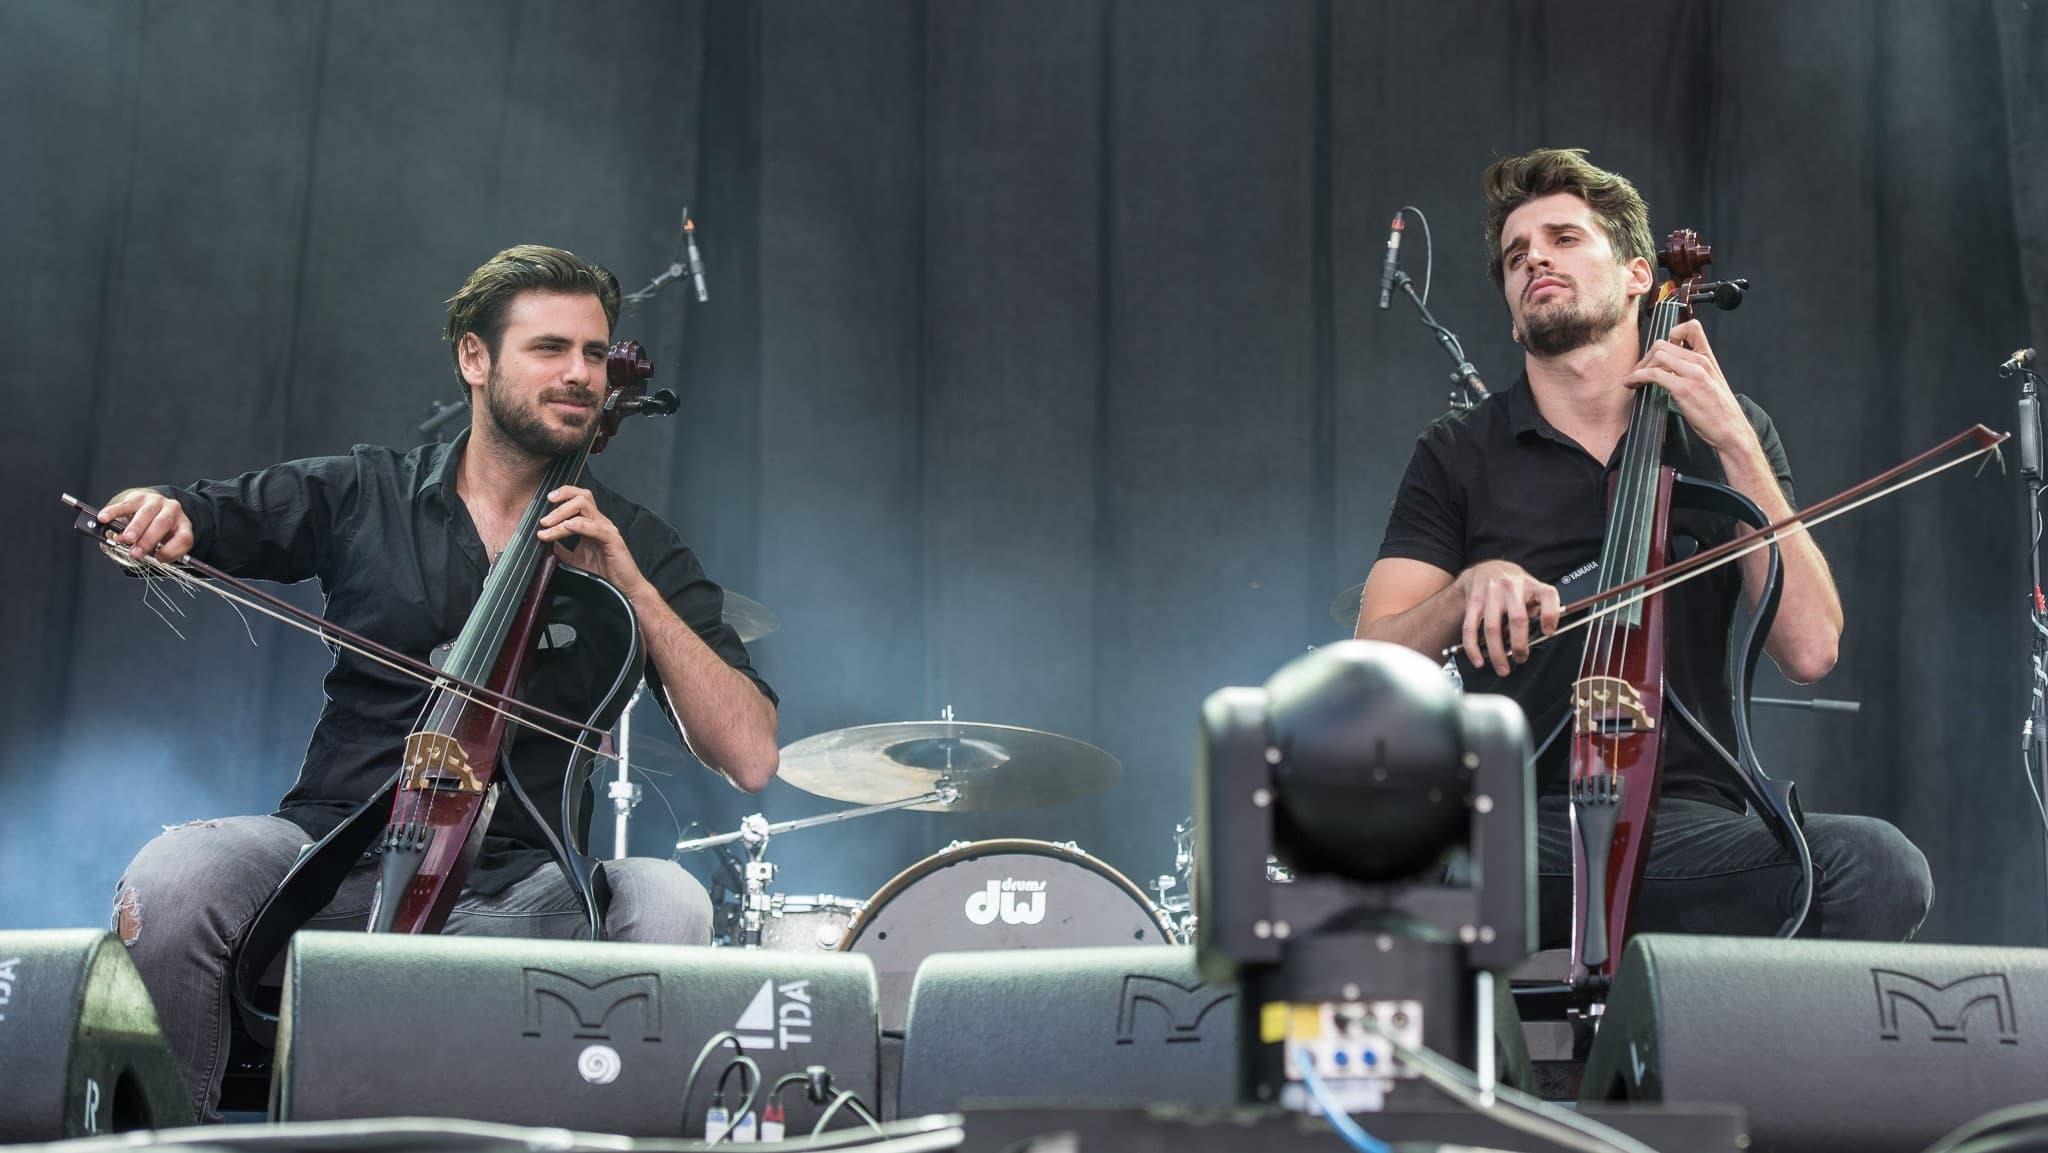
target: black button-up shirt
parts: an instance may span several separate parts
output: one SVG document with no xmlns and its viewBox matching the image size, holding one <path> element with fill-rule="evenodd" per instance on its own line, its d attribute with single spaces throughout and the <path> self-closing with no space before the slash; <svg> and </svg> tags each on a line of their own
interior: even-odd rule
<svg viewBox="0 0 2048 1153">
<path fill-rule="evenodd" d="M 324 619 L 420 660 L 456 637 L 480 596 L 490 560 L 454 482 L 466 433 L 451 444 L 426 445 L 405 453 L 363 444 L 346 454 L 287 462 L 229 479 L 161 490 L 177 499 L 193 522 L 195 556 L 239 577 L 288 583 L 317 578 L 326 597 Z M 328 832 L 397 770 L 404 739 L 420 720 L 429 687 L 373 660 L 339 649 L 324 684 L 326 700 L 296 782 L 277 811 L 317 838 Z M 642 572 L 672 608 L 727 664 L 750 678 L 771 702 L 777 697 L 752 667 L 741 640 L 722 620 L 723 594 L 669 524 L 586 475 L 584 485 L 620 532 Z M 584 718 L 597 708 L 615 673 L 557 653 L 542 652 L 532 665 L 521 698 L 565 716 Z M 495 892 L 522 873 L 546 841 L 522 808 L 508 796 L 496 808 L 471 886 Z M 562 789 L 571 747 L 516 727 L 509 757 L 520 782 L 558 834 Z M 651 659 L 644 673 L 657 701 L 665 699 Z"/>
<path fill-rule="evenodd" d="M 1539 412 L 1525 376 L 1466 413 L 1445 415 L 1423 431 L 1396 497 L 1378 556 L 1419 560 L 1455 574 L 1483 560 L 1508 560 L 1561 589 L 1566 604 L 1596 590 L 1597 575 L 1587 570 L 1599 560 L 1607 521 L 1607 485 L 1622 456 L 1604 464 L 1551 425 Z M 1729 564 L 1666 593 L 1666 682 L 1727 748 L 1733 748 L 1727 642 L 1742 582 L 1738 566 Z M 1542 743 L 1568 715 L 1569 687 L 1578 674 L 1585 629 L 1558 642 L 1533 647 L 1530 660 L 1505 678 L 1458 660 L 1467 690 L 1507 694 L 1524 707 L 1534 740 Z M 1724 763 L 1667 707 L 1662 769 L 1663 795 L 1705 800 L 1740 810 L 1745 801 Z M 1672 409 L 1662 462 L 1685 475 L 1726 482 L 1717 454 Z M 1746 397 L 1737 395 L 1789 503 L 1793 482 L 1781 441 L 1767 413 Z M 1734 528 L 1727 518 L 1679 509 L 1672 513 L 1671 538 L 1690 536 L 1703 548 L 1729 538 Z M 1548 747 L 1537 766 L 1538 793 L 1564 792 L 1569 742 L 1562 736 Z"/>
</svg>

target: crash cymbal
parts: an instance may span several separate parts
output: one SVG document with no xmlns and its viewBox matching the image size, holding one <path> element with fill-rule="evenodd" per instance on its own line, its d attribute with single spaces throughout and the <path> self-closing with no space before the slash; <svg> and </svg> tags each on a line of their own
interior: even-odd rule
<svg viewBox="0 0 2048 1153">
<path fill-rule="evenodd" d="M 773 612 L 760 603 L 730 590 L 724 590 L 723 621 L 734 629 L 742 643 L 749 644 L 775 631 L 779 626 L 779 620 Z"/>
<path fill-rule="evenodd" d="M 1331 603 L 1329 611 L 1333 620 L 1344 628 L 1348 637 L 1356 627 L 1361 605 L 1364 584 L 1362 583 L 1340 592 Z"/>
<path fill-rule="evenodd" d="M 866 725 L 826 732 L 795 742 L 781 751 L 780 778 L 798 788 L 825 797 L 862 804 L 884 803 L 932 792 L 942 780 L 957 788 L 957 801 L 914 806 L 921 811 L 1001 811 L 1061 803 L 1097 794 L 1115 782 L 1121 771 L 1116 759 L 1100 748 L 1056 734 L 1014 726 L 953 721 L 932 721 Z"/>
</svg>

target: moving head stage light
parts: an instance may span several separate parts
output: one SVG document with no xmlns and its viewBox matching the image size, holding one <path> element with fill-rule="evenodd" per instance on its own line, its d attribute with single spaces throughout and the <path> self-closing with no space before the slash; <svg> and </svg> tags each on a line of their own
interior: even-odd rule
<svg viewBox="0 0 2048 1153">
<path fill-rule="evenodd" d="M 1221 688 L 1203 703 L 1197 768 L 1198 956 L 1205 979 L 1240 982 L 1240 1098 L 1304 1109 L 1310 1101 L 1305 1062 L 1332 1103 L 1350 1113 L 1434 1100 L 1396 1056 L 1395 1046 L 1434 1049 L 1492 1079 L 1495 982 L 1533 951 L 1536 925 L 1530 742 L 1523 712 L 1505 696 L 1461 695 L 1438 667 L 1412 650 L 1381 642 L 1345 641 L 1318 649 L 1285 665 L 1261 688 Z M 1268 880 L 1269 857 L 1293 870 L 1290 881 Z"/>
</svg>

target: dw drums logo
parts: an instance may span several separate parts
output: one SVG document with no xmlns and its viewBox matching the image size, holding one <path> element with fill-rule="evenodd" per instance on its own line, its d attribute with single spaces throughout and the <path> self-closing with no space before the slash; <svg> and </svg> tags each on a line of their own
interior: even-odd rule
<svg viewBox="0 0 2048 1153">
<path fill-rule="evenodd" d="M 1006 879 L 1001 881 L 989 880 L 984 889 L 971 893 L 965 903 L 966 916 L 973 924 L 987 926 L 999 918 L 1006 924 L 1036 925 L 1045 918 L 1047 881 Z"/>
<path fill-rule="evenodd" d="M 1878 1003 L 1881 1040 L 1898 1041 L 1907 1030 L 1919 1036 L 1922 1030 L 1909 1028 L 1915 1016 L 1907 1014 L 1908 1027 L 1901 1028 L 1901 1006 L 1911 1006 L 1927 1024 L 1926 1036 L 1936 1042 L 1968 1042 L 1972 1019 L 1995 1029 L 1994 1038 L 2001 1044 L 2018 1045 L 2015 1005 L 2007 975 L 1996 972 L 1982 973 L 1939 984 L 1911 974 L 1892 970 L 1872 969 Z"/>
</svg>

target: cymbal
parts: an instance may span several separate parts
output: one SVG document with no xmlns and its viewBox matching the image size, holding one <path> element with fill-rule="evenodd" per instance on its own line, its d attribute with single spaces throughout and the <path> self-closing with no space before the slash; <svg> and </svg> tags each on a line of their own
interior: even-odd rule
<svg viewBox="0 0 2048 1153">
<path fill-rule="evenodd" d="M 758 602 L 730 590 L 724 590 L 724 602 L 721 615 L 724 622 L 734 629 L 742 643 L 749 644 L 777 630 L 779 621 L 774 612 Z"/>
<path fill-rule="evenodd" d="M 949 805 L 936 802 L 912 807 L 919 811 L 1002 811 L 1061 803 L 1097 794 L 1112 785 L 1120 774 L 1120 764 L 1108 752 L 1079 740 L 1023 727 L 953 721 L 930 721 L 866 725 L 826 732 L 795 742 L 782 750 L 779 777 L 799 789 L 829 798 L 864 804 L 888 803 L 934 791 L 942 779 L 958 789 L 958 799 Z"/>
<path fill-rule="evenodd" d="M 1346 589 L 1338 594 L 1331 603 L 1329 611 L 1332 618 L 1336 623 L 1344 627 L 1348 636 L 1355 628 L 1361 607 L 1364 583 Z"/>
</svg>

